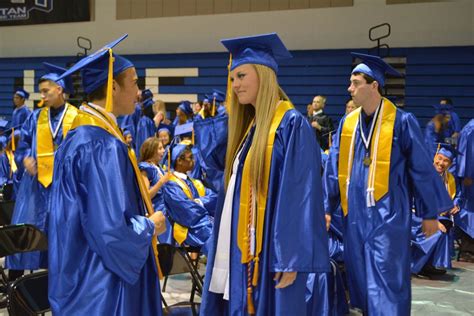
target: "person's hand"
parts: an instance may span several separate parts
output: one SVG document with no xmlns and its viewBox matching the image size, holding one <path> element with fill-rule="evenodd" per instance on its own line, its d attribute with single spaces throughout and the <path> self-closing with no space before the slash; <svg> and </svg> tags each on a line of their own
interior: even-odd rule
<svg viewBox="0 0 474 316">
<path fill-rule="evenodd" d="M 154 236 L 160 235 L 166 231 L 166 225 L 165 221 L 166 221 L 165 217 L 161 211 L 158 211 L 154 213 L 148 218 L 154 223 L 155 227 Z"/>
<path fill-rule="evenodd" d="M 165 175 L 160 178 L 159 182 L 163 183 L 161 184 L 163 185 L 169 181 L 172 175 L 171 173 L 166 173 Z"/>
<path fill-rule="evenodd" d="M 446 228 L 442 223 L 438 221 L 438 228 L 442 233 L 446 233 L 447 232 Z"/>
<path fill-rule="evenodd" d="M 329 214 L 325 214 L 326 226 L 326 230 L 328 231 L 330 227 L 331 219 L 331 215 Z"/>
<path fill-rule="evenodd" d="M 311 124 L 313 128 L 320 130 L 321 130 L 321 126 L 317 121 L 313 121 Z"/>
<path fill-rule="evenodd" d="M 156 126 L 159 126 L 162 121 L 163 121 L 164 117 L 163 113 L 161 111 L 157 113 L 154 117 L 154 119 L 153 119 Z"/>
<path fill-rule="evenodd" d="M 427 238 L 434 234 L 438 231 L 438 220 L 436 219 L 424 219 L 422 222 L 422 230 L 426 237 Z"/>
<path fill-rule="evenodd" d="M 37 173 L 37 169 L 36 160 L 32 157 L 26 157 L 23 161 L 24 166 L 27 171 L 30 175 L 35 176 Z"/>
<path fill-rule="evenodd" d="M 457 214 L 460 210 L 460 208 L 457 204 L 456 206 L 453 206 L 455 207 L 448 212 L 452 215 L 453 215 Z"/>
<path fill-rule="evenodd" d="M 297 272 L 276 272 L 274 277 L 274 281 L 279 281 L 277 285 L 274 287 L 277 289 L 281 289 L 289 286 L 292 285 L 296 278 L 297 274 Z"/>
</svg>

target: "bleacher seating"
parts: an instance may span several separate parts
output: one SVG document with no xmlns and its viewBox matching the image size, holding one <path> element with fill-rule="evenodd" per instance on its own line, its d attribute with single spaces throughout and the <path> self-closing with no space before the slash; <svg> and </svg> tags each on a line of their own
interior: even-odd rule
<svg viewBox="0 0 474 316">
<path fill-rule="evenodd" d="M 397 48 L 391 48 L 391 57 L 406 57 L 405 98 L 405 110 L 414 113 L 423 128 L 433 115 L 433 104 L 438 103 L 441 97 L 448 97 L 453 100 L 455 109 L 464 125 L 474 115 L 474 46 L 463 47 Z M 298 109 L 304 113 L 307 104 L 311 102 L 314 95 L 320 94 L 328 96 L 326 111 L 337 122 L 344 112 L 344 104 L 348 96 L 347 89 L 352 62 L 349 48 L 340 50 L 327 50 L 293 51 L 294 58 L 281 63 L 279 74 L 280 83 Z M 186 77 L 178 84 L 168 85 L 160 85 L 160 94 L 197 94 L 200 100 L 214 88 L 225 90 L 227 71 L 228 55 L 224 53 L 189 53 L 180 54 L 128 55 L 135 64 L 139 76 L 144 78 L 147 68 L 198 68 L 198 77 Z M 76 56 L 66 57 L 32 58 L 0 58 L 0 115 L 10 119 L 12 111 L 12 92 L 16 83 L 23 82 L 23 70 L 35 70 L 35 78 L 26 79 L 25 83 L 37 85 L 38 78 L 44 73 L 41 62 L 45 61 L 64 66 L 75 61 Z M 367 50 L 354 50 L 360 52 L 367 52 Z"/>
</svg>

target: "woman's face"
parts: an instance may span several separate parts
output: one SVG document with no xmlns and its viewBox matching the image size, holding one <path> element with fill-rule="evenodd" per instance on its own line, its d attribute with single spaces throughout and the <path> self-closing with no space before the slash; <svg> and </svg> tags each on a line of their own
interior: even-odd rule
<svg viewBox="0 0 474 316">
<path fill-rule="evenodd" d="M 170 136 L 168 132 L 164 131 L 160 131 L 158 134 L 158 137 L 162 143 L 163 144 L 166 146 L 167 145 L 170 143 Z"/>
<path fill-rule="evenodd" d="M 232 86 L 233 91 L 237 96 L 240 104 L 250 104 L 255 106 L 257 98 L 259 86 L 259 79 L 256 71 L 254 67 L 250 64 L 245 64 L 237 67 L 231 72 L 231 76 Z"/>
<path fill-rule="evenodd" d="M 156 156 L 156 161 L 158 162 L 162 160 L 165 150 L 163 146 L 162 142 L 160 142 L 158 147 L 157 152 L 155 158 Z"/>
</svg>

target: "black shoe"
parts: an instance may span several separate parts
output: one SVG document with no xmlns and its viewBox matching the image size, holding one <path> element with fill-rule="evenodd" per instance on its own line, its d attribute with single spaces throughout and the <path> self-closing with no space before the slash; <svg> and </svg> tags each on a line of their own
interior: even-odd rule
<svg viewBox="0 0 474 316">
<path fill-rule="evenodd" d="M 432 276 L 438 276 L 446 274 L 447 271 L 444 269 L 435 268 L 434 266 L 430 265 L 425 265 L 421 271 L 417 274 L 429 277 Z"/>
</svg>

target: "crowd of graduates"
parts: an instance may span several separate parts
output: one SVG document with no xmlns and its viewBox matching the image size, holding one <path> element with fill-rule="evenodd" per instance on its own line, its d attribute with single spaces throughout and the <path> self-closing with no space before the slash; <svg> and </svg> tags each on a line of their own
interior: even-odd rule
<svg viewBox="0 0 474 316">
<path fill-rule="evenodd" d="M 12 122 L 1 122 L 0 184 L 3 188 L 3 198 L 16 200 L 12 224 L 31 223 L 49 236 L 49 251 L 11 255 L 6 260 L 10 281 L 19 278 L 25 270 L 49 269 L 49 298 L 54 315 L 97 313 L 160 315 L 161 306 L 156 253 L 152 250 L 156 242 L 197 248 L 208 260 L 201 315 L 247 314 L 268 315 L 345 315 L 351 306 L 369 314 L 409 315 L 411 296 L 409 273 L 427 276 L 446 273 L 457 250 L 460 259 L 474 262 L 474 200 L 472 183 L 474 142 L 474 119 L 463 128 L 449 98 L 434 106 L 435 115 L 426 127 L 424 138 L 415 116 L 395 108 L 389 100 L 378 94 L 386 73 L 399 74 L 376 56 L 353 54 L 363 61 L 351 73 L 348 101 L 338 129 L 324 112 L 326 97 L 316 95 L 305 116 L 295 110 L 276 82 L 277 59 L 292 57 L 275 34 L 260 36 L 222 41 L 233 57 L 228 83 L 234 89 L 224 92 L 215 89 L 198 102 L 180 101 L 174 117 L 149 89 L 138 91 L 133 63 L 111 51 L 121 38 L 67 70 L 45 63 L 48 73 L 38 81 L 43 107 L 32 111 L 24 104 L 29 92 L 22 89 L 14 91 Z M 81 69 L 88 102 L 78 108 L 66 102 L 72 90 L 71 74 Z M 245 99 L 254 86 L 259 97 Z M 261 109 L 263 103 L 278 104 L 272 109 Z M 257 84 L 248 81 L 258 73 Z M 376 104 L 372 111 L 367 104 Z"/>
</svg>

